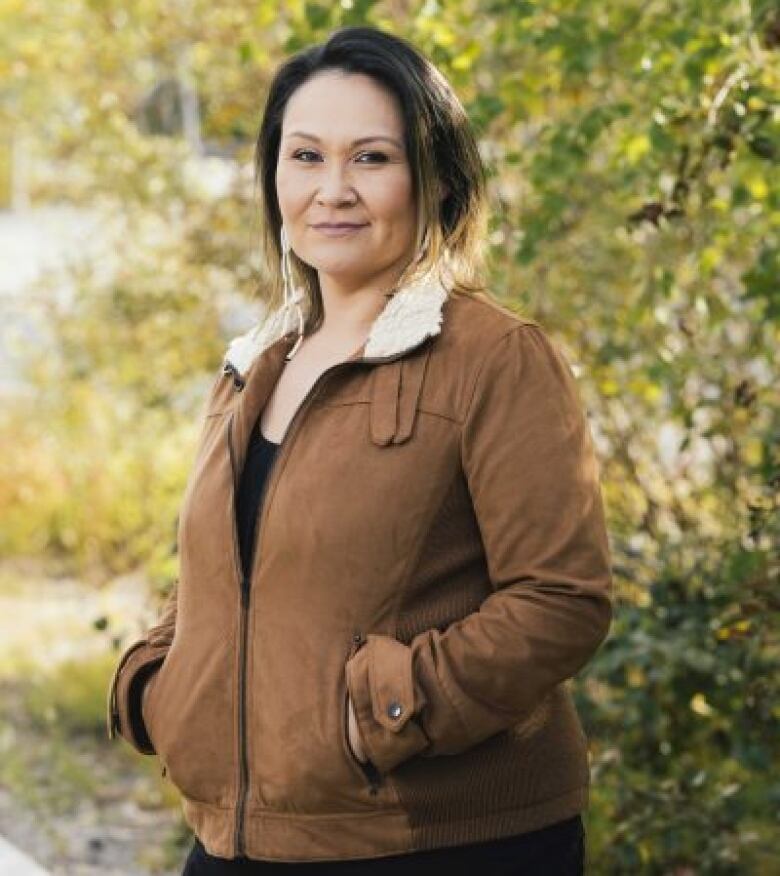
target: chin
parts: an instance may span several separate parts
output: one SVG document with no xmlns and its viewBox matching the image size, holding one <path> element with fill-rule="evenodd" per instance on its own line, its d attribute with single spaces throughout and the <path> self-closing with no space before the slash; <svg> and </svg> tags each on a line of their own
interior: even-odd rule
<svg viewBox="0 0 780 876">
<path fill-rule="evenodd" d="M 320 254 L 312 259 L 305 259 L 309 265 L 317 270 L 331 275 L 356 276 L 364 275 L 371 272 L 372 267 L 376 266 L 378 260 L 370 256 L 364 250 L 357 253 L 354 258 L 332 258 L 324 257 Z"/>
</svg>

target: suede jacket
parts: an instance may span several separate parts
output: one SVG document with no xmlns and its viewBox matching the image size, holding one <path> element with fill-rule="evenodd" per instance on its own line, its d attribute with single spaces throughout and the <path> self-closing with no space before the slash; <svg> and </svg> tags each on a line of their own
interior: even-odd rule
<svg viewBox="0 0 780 876">
<path fill-rule="evenodd" d="M 591 659 L 608 633 L 612 617 L 612 577 L 597 458 L 573 372 L 565 356 L 536 321 L 515 314 L 486 296 L 461 294 L 429 279 L 391 293 L 362 347 L 318 376 L 289 424 L 265 487 L 250 576 L 243 580 L 233 503 L 251 432 L 297 338 L 277 311 L 231 343 L 203 407 L 202 430 L 180 509 L 178 528 L 179 577 L 155 625 L 124 649 L 108 690 L 108 736 L 119 734 L 140 753 L 158 755 L 163 773 L 179 790 L 185 820 L 211 855 L 302 862 L 378 857 L 498 838 L 537 829 L 572 816 L 588 806 L 589 772 L 588 745 L 571 694 L 571 679 Z M 368 762 L 356 759 L 346 731 L 349 693 Z"/>
</svg>

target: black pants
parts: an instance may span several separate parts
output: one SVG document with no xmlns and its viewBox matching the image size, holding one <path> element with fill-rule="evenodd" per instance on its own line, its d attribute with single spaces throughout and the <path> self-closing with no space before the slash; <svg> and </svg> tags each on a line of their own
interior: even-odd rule
<svg viewBox="0 0 780 876">
<path fill-rule="evenodd" d="M 361 860 L 298 862 L 274 862 L 244 858 L 226 859 L 209 855 L 197 837 L 186 861 L 182 876 L 221 876 L 231 874 L 246 876 L 342 876 L 436 876 L 441 873 L 450 876 L 570 876 L 583 876 L 585 860 L 585 836 L 582 818 L 578 815 L 538 830 L 495 840 L 426 851 Z"/>
</svg>

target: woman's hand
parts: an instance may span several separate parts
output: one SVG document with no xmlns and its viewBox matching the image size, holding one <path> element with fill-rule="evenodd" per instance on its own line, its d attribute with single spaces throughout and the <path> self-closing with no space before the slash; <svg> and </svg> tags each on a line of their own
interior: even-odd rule
<svg viewBox="0 0 780 876">
<path fill-rule="evenodd" d="M 348 734 L 349 744 L 355 756 L 361 763 L 365 763 L 368 759 L 362 745 L 359 728 L 357 722 L 351 698 L 348 692 Z"/>
</svg>

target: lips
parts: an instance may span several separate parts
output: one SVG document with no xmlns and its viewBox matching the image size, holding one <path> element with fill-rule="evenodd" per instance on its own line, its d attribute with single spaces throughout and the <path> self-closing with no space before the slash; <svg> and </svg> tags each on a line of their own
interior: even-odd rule
<svg viewBox="0 0 780 876">
<path fill-rule="evenodd" d="M 363 227 L 366 223 L 321 223 L 313 226 L 314 228 L 321 229 L 349 229 Z"/>
<path fill-rule="evenodd" d="M 321 237 L 335 239 L 345 239 L 349 238 L 365 228 L 368 223 L 364 224 L 341 223 L 333 224 L 328 223 L 313 226 L 313 230 L 318 232 Z"/>
</svg>

